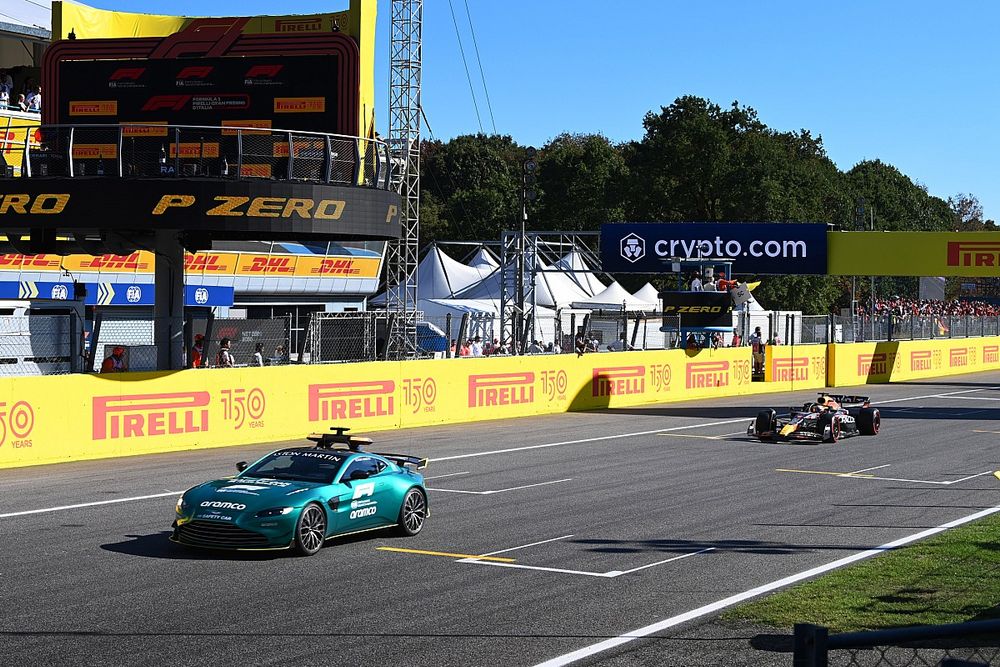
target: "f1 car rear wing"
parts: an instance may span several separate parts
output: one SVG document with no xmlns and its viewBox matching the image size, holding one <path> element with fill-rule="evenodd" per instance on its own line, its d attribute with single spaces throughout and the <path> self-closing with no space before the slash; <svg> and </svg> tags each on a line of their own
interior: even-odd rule
<svg viewBox="0 0 1000 667">
<path fill-rule="evenodd" d="M 844 407 L 868 407 L 870 403 L 870 396 L 852 395 L 843 395 L 820 393 L 818 397 L 822 398 L 827 397 L 832 399 Z"/>
</svg>

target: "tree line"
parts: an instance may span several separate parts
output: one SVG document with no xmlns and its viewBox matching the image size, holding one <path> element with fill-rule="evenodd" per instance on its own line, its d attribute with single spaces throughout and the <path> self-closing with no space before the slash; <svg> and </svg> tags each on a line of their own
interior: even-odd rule
<svg viewBox="0 0 1000 667">
<path fill-rule="evenodd" d="M 713 221 L 824 222 L 845 230 L 868 229 L 873 219 L 876 230 L 944 231 L 994 229 L 974 195 L 960 194 L 945 200 L 929 194 L 926 187 L 881 160 L 865 160 L 842 172 L 827 155 L 821 138 L 806 130 L 783 132 L 767 127 L 753 108 L 733 102 L 727 109 L 700 97 L 685 96 L 643 118 L 644 137 L 616 145 L 600 134 L 561 134 L 537 150 L 537 199 L 529 204 L 529 228 L 536 231 L 598 230 L 601 224 L 620 221 Z M 509 136 L 476 134 L 422 143 L 421 243 L 439 240 L 496 240 L 504 229 L 517 228 L 521 209 L 520 192 L 526 148 Z M 827 276 L 767 276 L 756 293 L 764 306 L 826 314 L 849 305 L 850 278 Z M 916 296 L 916 278 L 881 278 L 877 284 L 877 296 Z M 625 287 L 638 287 L 650 276 L 624 277 Z"/>
</svg>

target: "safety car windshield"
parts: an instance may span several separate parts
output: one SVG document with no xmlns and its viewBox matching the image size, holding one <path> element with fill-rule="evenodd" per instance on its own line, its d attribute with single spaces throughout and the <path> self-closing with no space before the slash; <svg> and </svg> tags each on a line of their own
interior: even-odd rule
<svg viewBox="0 0 1000 667">
<path fill-rule="evenodd" d="M 251 477 L 326 483 L 331 483 L 344 462 L 345 457 L 336 454 L 311 450 L 283 450 L 269 455 L 244 471 L 239 477 Z"/>
</svg>

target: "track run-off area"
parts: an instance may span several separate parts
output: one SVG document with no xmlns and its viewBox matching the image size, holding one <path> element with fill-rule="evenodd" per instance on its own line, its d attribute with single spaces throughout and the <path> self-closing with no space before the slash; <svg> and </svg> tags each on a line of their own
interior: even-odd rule
<svg viewBox="0 0 1000 667">
<path fill-rule="evenodd" d="M 235 461 L 255 459 L 278 444 L 221 448 L 0 471 L 0 663 L 97 665 L 308 664 L 339 665 L 552 665 L 697 664 L 698 641 L 682 648 L 663 640 L 705 622 L 732 604 L 1000 508 L 1000 483 L 991 473 L 1000 468 L 1000 372 L 920 382 L 837 389 L 837 393 L 867 393 L 882 412 L 882 434 L 817 445 L 760 443 L 746 436 L 746 427 L 760 408 L 786 409 L 815 398 L 815 390 L 375 433 L 373 450 L 427 456 L 431 517 L 417 538 L 402 538 L 382 532 L 331 540 L 317 556 L 302 559 L 283 552 L 235 554 L 184 549 L 167 541 L 178 493 L 202 481 L 235 474 Z"/>
</svg>

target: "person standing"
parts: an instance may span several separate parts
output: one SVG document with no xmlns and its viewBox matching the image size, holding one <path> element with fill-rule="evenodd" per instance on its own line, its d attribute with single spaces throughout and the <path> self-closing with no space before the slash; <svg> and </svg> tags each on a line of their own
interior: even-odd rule
<svg viewBox="0 0 1000 667">
<path fill-rule="evenodd" d="M 730 346 L 733 347 L 740 347 L 742 344 L 742 340 L 737 329 L 734 328 Z"/>
<path fill-rule="evenodd" d="M 754 371 L 758 373 L 762 371 L 764 366 L 764 349 L 762 336 L 760 327 L 758 325 L 749 338 L 749 343 L 752 348 L 752 352 Z"/>
<path fill-rule="evenodd" d="M 235 365 L 233 357 L 230 351 L 231 343 L 230 338 L 222 338 L 220 342 L 220 349 L 217 355 L 216 366 L 220 368 L 231 368 Z"/>
<path fill-rule="evenodd" d="M 483 347 L 480 336 L 476 336 L 473 340 L 470 348 L 471 356 L 476 357 L 483 357 Z"/>
<path fill-rule="evenodd" d="M 704 291 L 703 283 L 698 273 L 697 272 L 692 275 L 692 279 L 690 283 L 690 291 L 695 292 L 700 292 Z"/>
<path fill-rule="evenodd" d="M 100 371 L 101 374 L 127 372 L 127 365 L 124 358 L 125 350 L 123 346 L 114 346 L 112 354 L 103 361 Z"/>
<path fill-rule="evenodd" d="M 255 344 L 255 350 L 253 356 L 253 365 L 259 367 L 264 367 L 264 361 L 262 353 L 263 347 L 262 343 L 259 342 Z"/>
</svg>

